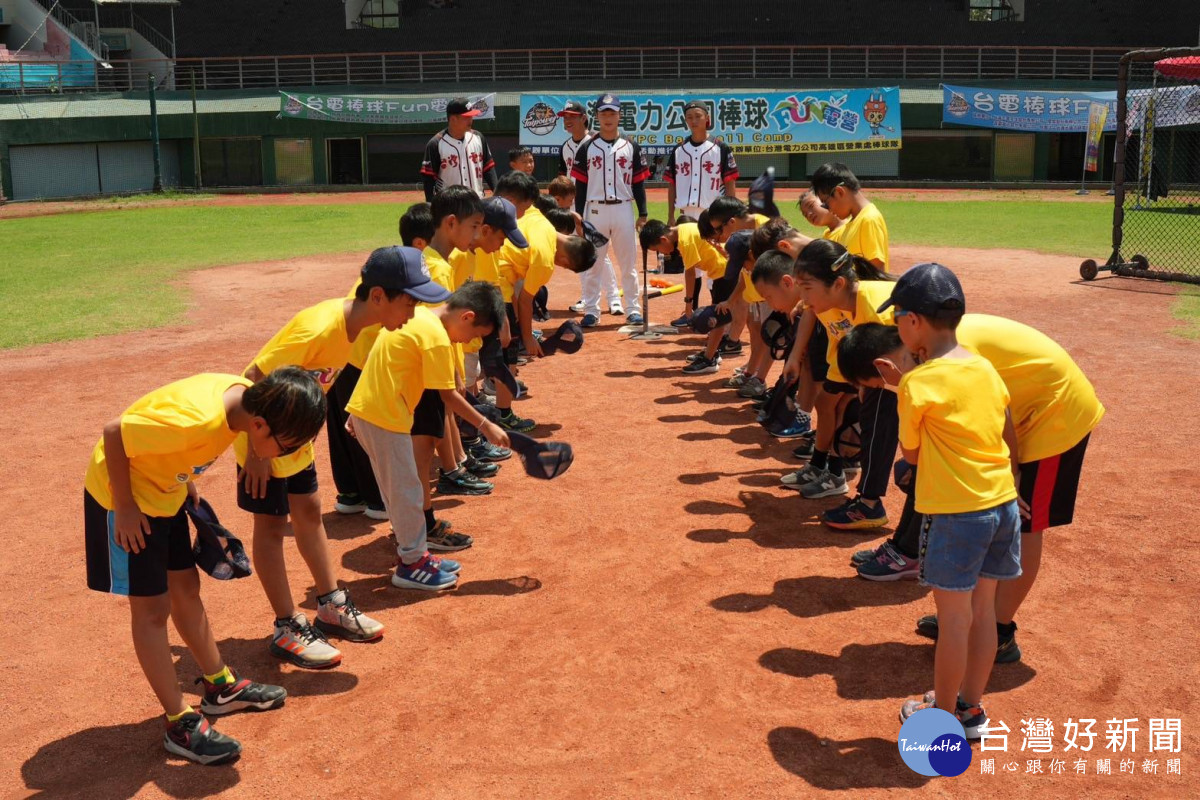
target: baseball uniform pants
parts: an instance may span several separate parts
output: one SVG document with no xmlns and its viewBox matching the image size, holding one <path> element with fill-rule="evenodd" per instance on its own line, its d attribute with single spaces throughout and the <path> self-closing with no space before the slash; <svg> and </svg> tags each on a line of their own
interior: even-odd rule
<svg viewBox="0 0 1200 800">
<path fill-rule="evenodd" d="M 600 233 L 609 238 L 609 243 L 597 251 L 597 264 L 604 262 L 611 252 L 619 263 L 618 271 L 621 287 L 624 292 L 624 308 L 627 314 L 641 314 L 641 306 L 637 235 L 630 202 L 611 204 L 588 202 L 586 208 L 586 218 Z M 585 314 L 592 314 L 599 317 L 601 296 L 604 285 L 604 270 L 595 267 L 581 274 Z"/>
</svg>

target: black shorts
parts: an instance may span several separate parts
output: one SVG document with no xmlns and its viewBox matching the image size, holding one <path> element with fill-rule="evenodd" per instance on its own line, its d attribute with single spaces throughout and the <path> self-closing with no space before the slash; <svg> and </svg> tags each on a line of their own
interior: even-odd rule
<svg viewBox="0 0 1200 800">
<path fill-rule="evenodd" d="M 855 387 L 847 383 L 828 380 L 824 380 L 823 389 L 826 393 L 834 395 L 845 394 L 857 395 L 858 391 Z"/>
<path fill-rule="evenodd" d="M 808 342 L 807 357 L 812 378 L 815 383 L 822 383 L 826 381 L 829 367 L 827 360 L 828 334 L 824 325 L 818 322 L 815 326 Z"/>
<path fill-rule="evenodd" d="M 730 299 L 738 283 L 738 277 L 736 273 L 732 278 L 730 277 L 724 277 L 713 282 L 711 287 L 712 303 L 714 305 L 722 303 Z"/>
<path fill-rule="evenodd" d="M 437 390 L 425 389 L 413 413 L 412 436 L 427 436 L 439 439 L 445 435 L 445 406 L 440 394 Z"/>
<path fill-rule="evenodd" d="M 87 584 L 90 589 L 124 596 L 151 597 L 164 595 L 168 589 L 168 572 L 194 568 L 189 522 L 182 508 L 172 517 L 147 516 L 151 533 L 146 539 L 146 548 L 138 553 L 127 553 L 115 541 L 115 515 L 103 507 L 85 489 L 84 498 L 84 523 Z"/>
<path fill-rule="evenodd" d="M 1072 522 L 1080 476 L 1090 434 L 1067 451 L 1044 459 L 1020 465 L 1020 478 L 1019 495 L 1030 507 L 1031 520 L 1022 520 L 1022 533 L 1041 532 L 1048 528 L 1067 525 Z"/>
<path fill-rule="evenodd" d="M 504 360 L 506 365 L 514 365 L 518 364 L 520 354 L 521 338 L 520 329 L 514 307 L 512 303 L 506 303 L 505 308 L 511 337 L 509 346 L 504 349 Z"/>
<path fill-rule="evenodd" d="M 288 478 L 272 477 L 268 479 L 265 496 L 261 498 L 253 498 L 246 492 L 240 466 L 237 472 L 237 504 L 239 508 L 252 513 L 273 516 L 287 516 L 290 512 L 289 495 L 307 495 L 317 492 L 318 482 L 315 464 L 309 466 Z"/>
</svg>

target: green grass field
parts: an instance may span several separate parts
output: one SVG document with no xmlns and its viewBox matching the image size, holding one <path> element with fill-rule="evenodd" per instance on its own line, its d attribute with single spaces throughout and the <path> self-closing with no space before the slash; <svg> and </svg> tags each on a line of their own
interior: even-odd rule
<svg viewBox="0 0 1200 800">
<path fill-rule="evenodd" d="M 0 293 L 10 308 L 9 324 L 0 332 L 0 349 L 148 328 L 179 321 L 189 301 L 179 279 L 183 271 L 227 264 L 356 251 L 398 242 L 397 223 L 402 207 L 384 204 L 315 206 L 155 206 L 0 221 L 6 264 L 0 275 Z M 1020 249 L 1101 259 L 1107 255 L 1112 208 L 1104 204 L 1016 201 L 962 203 L 933 201 L 884 200 L 878 203 L 887 219 L 894 244 Z M 1191 320 L 1192 335 L 1200 337 L 1200 296 L 1181 300 L 1181 318 Z M 666 203 L 651 203 L 651 217 L 663 218 Z"/>
</svg>

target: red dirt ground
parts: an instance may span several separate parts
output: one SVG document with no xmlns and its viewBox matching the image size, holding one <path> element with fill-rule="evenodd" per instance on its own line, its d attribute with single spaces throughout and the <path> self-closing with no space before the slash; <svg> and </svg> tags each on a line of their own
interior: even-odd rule
<svg viewBox="0 0 1200 800">
<path fill-rule="evenodd" d="M 1049 534 L 1041 581 L 1019 618 L 1025 661 L 995 668 L 986 707 L 1014 731 L 992 777 L 972 764 L 970 784 L 925 779 L 902 766 L 896 748 L 899 703 L 931 687 L 933 646 L 912 630 L 933 603 L 915 583 L 871 584 L 852 576 L 848 555 L 877 538 L 822 529 L 814 517 L 828 502 L 808 502 L 776 485 L 791 448 L 766 436 L 722 383 L 728 374 L 689 378 L 678 371 L 696 336 L 637 344 L 608 328 L 589 335 L 583 352 L 537 362 L 524 371 L 533 394 L 519 409 L 544 423 L 536 433 L 572 442 L 577 462 L 557 482 L 534 482 L 506 464 L 493 497 L 438 503 L 478 544 L 462 555 L 464 579 L 456 592 L 435 598 L 390 588 L 386 524 L 328 514 L 331 545 L 360 606 L 386 622 L 389 634 L 376 645 L 346 645 L 342 668 L 319 674 L 279 665 L 265 651 L 271 612 L 254 578 L 226 584 L 202 578 L 207 605 L 224 654 L 233 668 L 290 691 L 284 710 L 222 719 L 218 725 L 246 745 L 237 766 L 207 769 L 167 760 L 161 746 L 161 716 L 134 660 L 124 602 L 84 588 L 80 478 L 101 426 L 141 393 L 197 371 L 237 371 L 296 309 L 346 291 L 364 254 L 235 266 L 188 274 L 194 305 L 187 323 L 161 330 L 0 353 L 9 445 L 0 464 L 0 495 L 5 511 L 3 585 L 15 610 L 5 628 L 0 795 L 63 797 L 542 797 L 809 796 L 841 788 L 869 798 L 913 788 L 928 796 L 1186 796 L 1196 762 L 1197 596 L 1191 571 L 1198 559 L 1194 510 L 1200 453 L 1194 429 L 1195 344 L 1169 334 L 1172 287 L 1120 279 L 1076 283 L 1077 260 L 1010 252 L 896 247 L 896 264 L 935 259 L 959 269 L 973 308 L 1034 324 L 1065 344 L 1096 384 L 1109 413 L 1094 435 L 1075 525 Z M 1135 774 L 1094 775 L 1096 756 L 1108 756 L 1101 733 L 1083 777 L 1060 740 L 1062 722 L 1071 718 L 1139 718 Z M 1056 725 L 1054 757 L 1067 758 L 1067 775 L 1026 775 L 1019 720 L 1048 716 Z M 248 519 L 234 507 L 232 456 L 225 455 L 200 486 L 229 526 L 248 535 Z M 1146 752 L 1150 717 L 1183 718 L 1183 778 L 1165 775 L 1167 754 Z M 563 308 L 578 297 L 575 276 L 559 274 L 552 284 L 551 307 Z M 313 608 L 309 579 L 294 549 L 288 552 L 293 584 Z M 653 304 L 655 321 L 678 314 L 679 295 Z M 323 504 L 333 506 L 324 445 L 319 448 Z M 180 647 L 179 672 L 189 687 L 197 666 Z M 1142 775 L 1142 760 L 1158 758 L 1158 775 Z"/>
<path fill-rule="evenodd" d="M 33 202 L 0 204 L 0 219 L 4 219 L 95 211 L 108 211 L 162 205 L 212 205 L 216 206 L 370 204 L 382 203 L 405 204 L 423 200 L 425 196 L 419 191 L 360 191 L 262 194 L 234 194 L 198 197 L 174 196 L 168 199 L 142 195 L 132 197 L 95 200 Z M 937 201 L 985 201 L 1008 200 L 1112 203 L 1112 199 L 1099 190 L 1082 197 L 1075 195 L 1073 190 L 1028 189 L 1024 190 L 903 189 L 882 188 L 871 188 L 871 194 L 885 199 Z M 779 204 L 794 204 L 802 191 L 798 189 L 781 189 L 776 193 Z M 658 188 L 647 191 L 650 201 L 666 201 L 666 189 Z"/>
</svg>

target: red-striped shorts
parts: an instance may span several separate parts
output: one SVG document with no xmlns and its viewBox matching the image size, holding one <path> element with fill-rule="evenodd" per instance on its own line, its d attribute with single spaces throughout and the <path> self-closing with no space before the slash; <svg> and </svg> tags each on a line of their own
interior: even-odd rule
<svg viewBox="0 0 1200 800">
<path fill-rule="evenodd" d="M 1022 521 L 1022 533 L 1039 533 L 1048 528 L 1067 525 L 1072 522 L 1083 462 L 1090 434 L 1067 451 L 1041 460 L 1020 465 L 1020 496 L 1030 507 L 1032 519 Z"/>
</svg>

